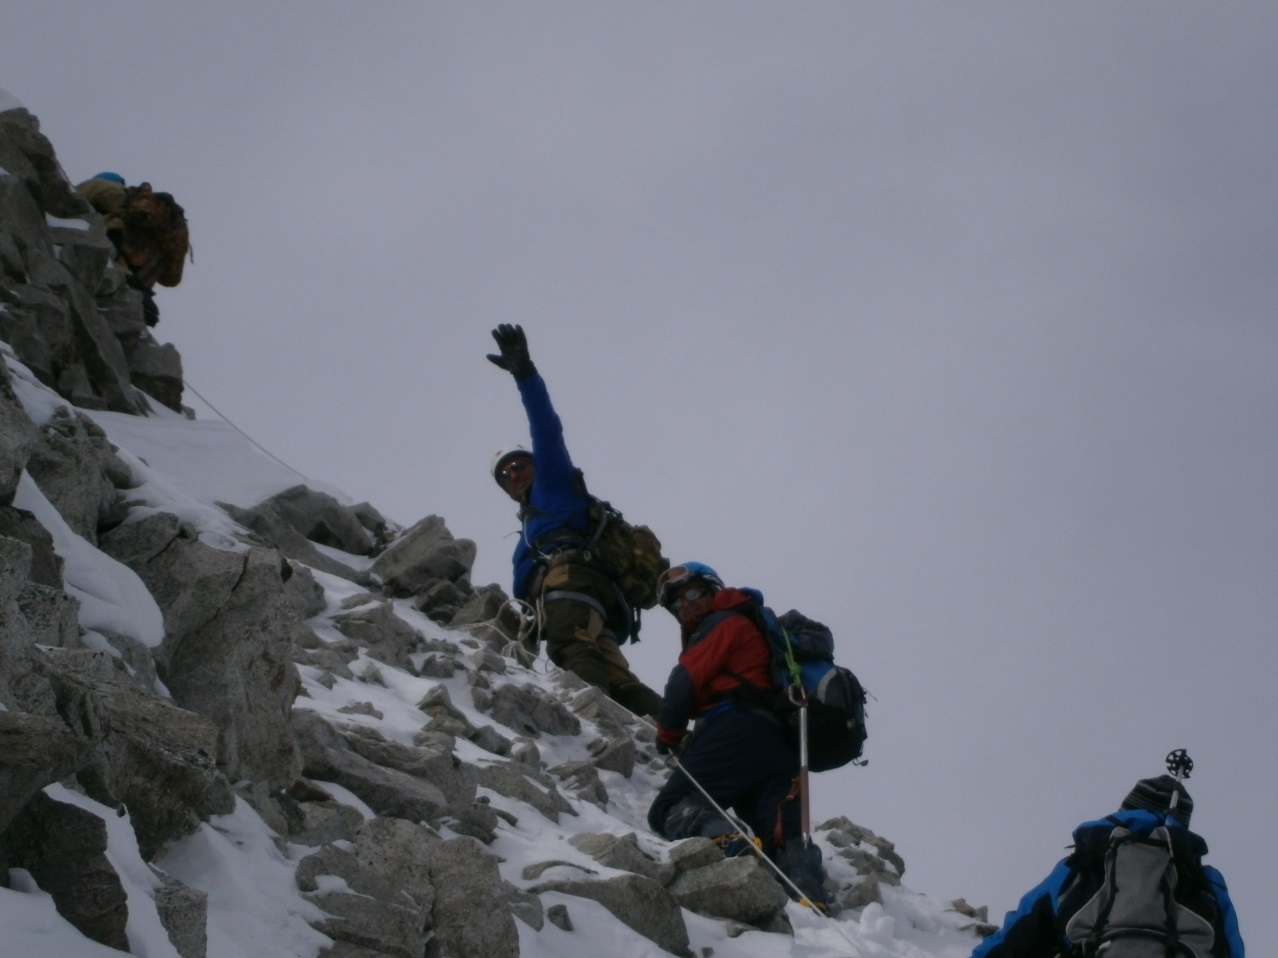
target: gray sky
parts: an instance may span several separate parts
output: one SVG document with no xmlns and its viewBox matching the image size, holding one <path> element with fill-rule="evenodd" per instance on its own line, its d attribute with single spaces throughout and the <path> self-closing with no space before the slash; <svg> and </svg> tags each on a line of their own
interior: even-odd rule
<svg viewBox="0 0 1278 958">
<path fill-rule="evenodd" d="M 522 322 L 592 488 L 659 533 L 674 560 L 694 558 L 834 626 L 844 660 L 873 692 L 868 766 L 816 777 L 816 816 L 843 814 L 897 842 L 915 891 L 987 904 L 998 917 L 1060 857 L 1074 823 L 1110 812 L 1137 778 L 1160 773 L 1165 752 L 1185 746 L 1194 758 L 1195 819 L 1233 890 L 1244 936 L 1259 955 L 1278 945 L 1273 888 L 1278 584 L 1278 269 L 1278 9 L 1271 4 L 763 3 L 60 3 L 7 10 L 0 40 L 0 83 L 38 116 L 73 181 L 107 168 L 174 193 L 189 213 L 196 258 L 180 288 L 160 291 L 158 336 L 182 350 L 187 381 L 275 456 L 408 524 L 432 512 L 479 546 L 475 580 L 507 585 L 513 510 L 485 473 L 492 449 L 527 435 L 513 384 L 484 360 L 496 322 Z M 631 660 L 659 688 L 676 652 L 674 622 L 655 614 Z"/>
</svg>

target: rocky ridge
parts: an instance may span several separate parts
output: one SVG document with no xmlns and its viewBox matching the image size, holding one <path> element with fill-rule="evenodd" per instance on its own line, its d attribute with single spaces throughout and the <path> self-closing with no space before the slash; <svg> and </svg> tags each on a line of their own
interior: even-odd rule
<svg viewBox="0 0 1278 958">
<path fill-rule="evenodd" d="M 329 958 L 499 957 L 519 955 L 521 934 L 573 934 L 574 919 L 604 908 L 617 936 L 639 936 L 666 954 L 709 954 L 691 930 L 714 924 L 720 937 L 750 933 L 791 934 L 793 908 L 779 884 L 751 857 L 727 859 L 705 839 L 670 844 L 645 831 L 641 811 L 667 772 L 647 725 L 568 673 L 529 670 L 512 654 L 519 620 L 500 587 L 469 582 L 476 548 L 434 515 L 401 529 L 368 504 L 351 505 L 300 483 L 256 504 L 182 509 L 158 489 L 151 466 L 111 435 L 110 414 L 181 416 L 181 365 L 175 349 L 158 344 L 142 320 L 141 301 L 115 271 L 101 221 L 73 191 L 33 115 L 17 108 L 0 113 L 0 567 L 0 879 L 24 869 L 72 924 L 93 941 L 127 952 L 140 907 L 163 925 L 174 954 L 190 958 L 208 955 L 209 893 L 190 864 L 190 843 L 214 833 L 231 834 L 246 817 L 260 821 L 280 862 L 291 871 L 314 950 Z M 861 913 L 889 899 L 908 921 L 909 897 L 898 886 L 905 866 L 889 842 L 841 817 L 817 827 L 838 910 Z M 125 825 L 149 876 L 141 903 L 108 853 L 110 833 Z M 983 912 L 957 903 L 947 930 L 985 928 Z"/>
</svg>

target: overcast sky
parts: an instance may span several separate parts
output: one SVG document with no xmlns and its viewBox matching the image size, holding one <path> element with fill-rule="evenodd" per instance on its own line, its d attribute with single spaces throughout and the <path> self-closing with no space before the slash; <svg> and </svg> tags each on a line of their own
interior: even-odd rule
<svg viewBox="0 0 1278 958">
<path fill-rule="evenodd" d="M 816 816 L 843 814 L 898 843 L 912 889 L 1005 910 L 1060 857 L 1076 822 L 1111 812 L 1137 778 L 1161 773 L 1164 753 L 1185 746 L 1194 758 L 1195 821 L 1234 891 L 1244 936 L 1259 955 L 1278 947 L 1273 891 L 1278 593 L 1278 64 L 1278 8 L 1271 3 L 247 3 L 58 2 L 7 9 L 0 37 L 0 83 L 37 115 L 73 182 L 106 168 L 174 193 L 189 214 L 196 257 L 179 289 L 159 291 L 159 338 L 179 346 L 188 384 L 278 458 L 407 524 L 433 512 L 480 548 L 474 579 L 508 586 L 513 509 L 485 472 L 493 449 L 527 435 L 511 379 L 484 360 L 495 323 L 522 322 L 591 487 L 657 532 L 675 561 L 694 558 L 834 626 L 844 660 L 871 690 L 869 765 L 814 778 Z M 653 613 L 631 661 L 659 688 L 677 652 L 673 620 Z"/>
</svg>

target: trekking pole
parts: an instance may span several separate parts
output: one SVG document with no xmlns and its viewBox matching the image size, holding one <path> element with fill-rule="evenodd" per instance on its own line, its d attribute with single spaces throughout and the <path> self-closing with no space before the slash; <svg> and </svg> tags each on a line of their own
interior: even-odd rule
<svg viewBox="0 0 1278 958">
<path fill-rule="evenodd" d="M 1193 768 L 1193 762 L 1185 749 L 1177 749 L 1167 754 L 1165 761 L 1166 767 L 1178 783 L 1184 779 L 1188 779 Z M 1176 789 L 1172 793 L 1165 821 L 1174 818 L 1180 795 L 1180 789 Z"/>
</svg>

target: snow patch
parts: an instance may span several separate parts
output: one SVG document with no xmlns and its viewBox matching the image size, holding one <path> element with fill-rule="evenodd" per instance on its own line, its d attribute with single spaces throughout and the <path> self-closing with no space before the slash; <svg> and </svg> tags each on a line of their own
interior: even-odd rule
<svg viewBox="0 0 1278 958">
<path fill-rule="evenodd" d="M 162 613 L 150 593 L 134 571 L 94 547 L 70 528 L 24 469 L 19 481 L 13 505 L 31 512 L 51 535 L 55 551 L 64 561 L 65 591 L 80 601 L 79 620 L 84 629 L 127 635 L 152 648 L 158 647 L 165 637 Z"/>
</svg>

